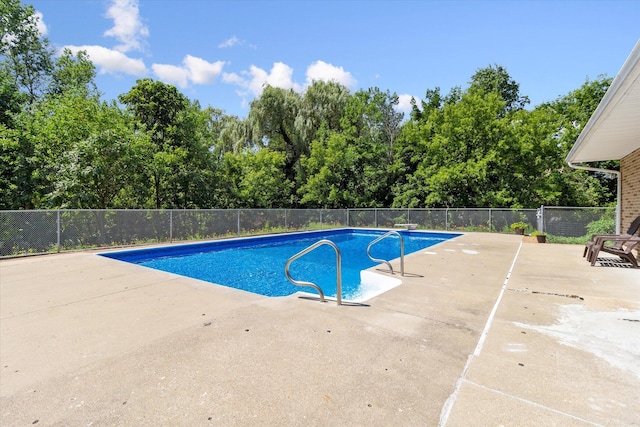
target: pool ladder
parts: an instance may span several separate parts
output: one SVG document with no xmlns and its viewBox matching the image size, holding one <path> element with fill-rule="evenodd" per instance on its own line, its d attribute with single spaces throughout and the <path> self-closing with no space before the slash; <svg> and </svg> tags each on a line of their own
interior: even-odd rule
<svg viewBox="0 0 640 427">
<path fill-rule="evenodd" d="M 336 254 L 336 297 L 338 306 L 342 304 L 342 289 L 341 266 L 341 256 L 340 251 L 336 244 L 329 240 L 324 239 L 317 242 L 289 258 L 285 265 L 285 275 L 290 282 L 298 286 L 306 286 L 314 288 L 319 293 L 321 302 L 325 302 L 324 294 L 321 288 L 317 285 L 311 282 L 299 281 L 292 278 L 289 271 L 290 264 L 295 260 L 301 257 L 319 247 L 324 245 L 328 245 L 332 247 Z"/>
<path fill-rule="evenodd" d="M 291 277 L 289 269 L 292 262 L 319 247 L 324 245 L 328 245 L 332 247 L 336 254 L 336 298 L 338 306 L 342 304 L 341 253 L 336 244 L 329 240 L 324 239 L 315 243 L 294 255 L 288 259 L 285 265 L 285 275 L 290 282 L 298 286 L 305 286 L 314 288 L 318 292 L 321 302 L 325 302 L 325 297 L 321 287 L 311 282 L 295 280 Z M 367 254 L 372 261 L 380 263 L 385 263 L 389 268 L 392 274 L 394 274 L 393 267 L 388 261 L 374 258 L 370 252 L 372 246 L 378 242 L 390 236 L 395 235 L 399 237 L 400 243 L 400 263 L 401 275 L 404 276 L 404 243 L 402 235 L 399 232 L 392 230 L 377 238 L 368 245 L 367 250 Z"/>
<path fill-rule="evenodd" d="M 397 231 L 392 230 L 379 237 L 370 243 L 367 248 L 367 254 L 372 261 L 380 263 L 385 263 L 389 268 L 392 274 L 394 274 L 393 268 L 389 262 L 385 260 L 375 258 L 371 255 L 370 251 L 372 246 L 378 242 L 390 236 L 395 235 L 399 237 L 400 241 L 400 262 L 401 276 L 405 276 L 404 267 L 404 243 L 402 235 Z"/>
</svg>

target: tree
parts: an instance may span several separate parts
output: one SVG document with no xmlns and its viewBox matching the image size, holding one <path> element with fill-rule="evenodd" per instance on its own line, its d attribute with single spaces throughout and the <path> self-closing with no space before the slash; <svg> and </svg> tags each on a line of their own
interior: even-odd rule
<svg viewBox="0 0 640 427">
<path fill-rule="evenodd" d="M 478 89 L 485 93 L 497 93 L 505 103 L 505 112 L 519 111 L 530 103 L 528 96 L 521 96 L 519 92 L 519 84 L 513 80 L 502 66 L 495 65 L 477 70 L 472 77 L 470 83 L 470 89 Z"/>
<path fill-rule="evenodd" d="M 33 184 L 32 200 L 35 206 L 52 208 L 57 207 L 55 194 L 57 181 L 64 162 L 65 153 L 73 151 L 76 144 L 88 138 L 95 129 L 99 108 L 99 100 L 95 97 L 78 96 L 70 93 L 59 96 L 49 97 L 35 103 L 28 113 L 22 114 L 20 129 L 26 140 L 31 147 L 32 154 L 30 158 L 30 163 L 34 169 L 32 174 Z"/>
<path fill-rule="evenodd" d="M 179 114 L 186 108 L 188 101 L 174 86 L 146 78 L 137 80 L 136 84 L 128 93 L 119 95 L 118 99 L 130 109 L 138 121 L 151 133 L 152 139 L 159 149 L 172 144 L 170 129 L 175 123 Z"/>
<path fill-rule="evenodd" d="M 24 97 L 20 92 L 18 87 L 8 74 L 5 68 L 0 67 L 0 124 L 4 125 L 9 128 L 14 128 L 14 116 L 19 113 L 24 102 Z"/>
<path fill-rule="evenodd" d="M 554 131 L 554 137 L 560 150 L 558 156 L 564 160 L 611 84 L 612 79 L 605 76 L 601 76 L 591 82 L 588 78 L 578 89 L 574 90 L 550 103 L 544 104 L 537 108 L 550 109 L 557 113 L 560 121 Z M 564 183 L 574 189 L 570 194 L 575 194 L 576 198 L 569 204 L 580 206 L 597 206 L 614 203 L 617 197 L 617 183 L 615 178 L 599 172 L 591 172 L 571 169 L 564 165 L 561 173 L 564 177 Z M 619 170 L 619 161 L 603 161 L 590 164 L 596 168 Z"/>
<path fill-rule="evenodd" d="M 122 202 L 117 198 L 124 189 L 133 183 L 142 170 L 149 144 L 145 133 L 136 132 L 134 120 L 114 104 L 101 103 L 97 96 L 87 96 L 71 91 L 57 96 L 51 96 L 36 103 L 29 114 L 23 114 L 20 129 L 32 148 L 28 163 L 34 166 L 31 176 L 32 186 L 31 198 L 35 207 L 56 208 L 96 208 L 113 207 Z"/>
<path fill-rule="evenodd" d="M 48 39 L 42 37 L 38 29 L 38 17 L 35 13 L 33 6 L 22 6 L 19 0 L 3 0 L 0 4 L 0 25 L 2 37 L 0 37 L 0 66 L 11 79 L 12 84 L 19 88 L 26 96 L 26 102 L 31 103 L 43 95 L 48 85 L 48 80 L 53 69 L 53 50 L 49 45 Z"/>
<path fill-rule="evenodd" d="M 293 91 L 274 87 L 267 85 L 260 97 L 252 101 L 248 117 L 253 142 L 258 146 L 267 147 L 272 150 L 285 154 L 284 173 L 289 181 L 294 182 L 300 158 L 303 154 L 307 153 L 308 148 L 299 134 L 295 124 L 300 107 L 301 100 L 300 95 Z"/>
<path fill-rule="evenodd" d="M 394 206 L 420 207 L 425 206 L 442 207 L 501 206 L 508 201 L 509 197 L 499 183 L 501 174 L 512 173 L 503 168 L 500 159 L 511 150 L 517 149 L 517 141 L 510 140 L 506 131 L 508 120 L 499 118 L 504 108 L 504 103 L 497 93 L 487 93 L 476 88 L 472 88 L 463 93 L 458 102 L 449 101 L 441 108 L 432 108 L 429 114 L 421 122 L 408 125 L 397 153 L 404 153 L 403 157 L 409 157 L 416 170 L 400 184 L 394 187 Z M 455 94 L 450 100 L 457 99 Z"/>
<path fill-rule="evenodd" d="M 345 107 L 350 97 L 348 88 L 334 81 L 321 81 L 314 81 L 305 91 L 302 97 L 301 104 L 295 122 L 295 126 L 301 138 L 305 141 L 305 145 L 309 147 L 321 125 L 324 123 L 329 131 L 339 131 L 341 127 L 340 122 L 344 112 Z"/>
<path fill-rule="evenodd" d="M 221 117 L 220 126 L 220 131 L 215 145 L 213 151 L 217 159 L 221 159 L 225 153 L 241 153 L 247 150 L 256 152 L 258 148 L 251 139 L 251 135 L 250 124 L 248 120 L 242 120 L 235 116 L 225 115 Z"/>
<path fill-rule="evenodd" d="M 173 145 L 167 150 L 174 155 L 171 180 L 167 184 L 168 191 L 172 196 L 171 206 L 185 208 L 207 207 L 211 205 L 211 196 L 208 191 L 213 179 L 214 161 L 215 159 L 211 149 L 219 133 L 220 123 L 215 120 L 219 112 L 209 108 L 202 110 L 198 101 L 190 102 L 177 116 L 173 133 Z"/>
<path fill-rule="evenodd" d="M 80 51 L 74 56 L 72 52 L 68 49 L 64 49 L 63 53 L 56 61 L 52 74 L 50 86 L 48 91 L 50 95 L 58 95 L 72 91 L 76 91 L 81 95 L 99 95 L 95 82 L 96 70 L 85 51 Z"/>
<path fill-rule="evenodd" d="M 273 151 L 268 148 L 254 153 L 247 153 L 241 157 L 241 178 L 238 185 L 239 197 L 244 207 L 253 208 L 265 208 L 269 209 L 278 208 L 289 205 L 291 201 L 293 183 L 286 179 L 283 169 L 285 158 L 283 153 Z"/>
<path fill-rule="evenodd" d="M 390 206 L 392 198 L 389 188 L 395 177 L 389 172 L 392 165 L 395 140 L 400 131 L 400 123 L 404 115 L 395 111 L 398 101 L 398 95 L 380 91 L 377 87 L 356 92 L 349 100 L 345 109 L 345 113 L 341 122 L 344 135 L 358 154 L 358 159 L 354 167 L 352 179 L 357 183 L 357 206 Z"/>
<path fill-rule="evenodd" d="M 316 208 L 340 208 L 357 206 L 358 198 L 357 178 L 354 173 L 359 155 L 355 146 L 350 145 L 346 137 L 342 133 L 330 132 L 321 128 L 318 137 L 312 144 L 310 156 L 302 158 L 302 164 L 308 178 L 299 191 L 301 198 L 301 202 L 304 206 Z"/>
<path fill-rule="evenodd" d="M 392 177 L 389 173 L 389 167 L 393 159 L 393 145 L 400 128 L 401 114 L 394 110 L 399 100 L 396 95 L 375 88 L 367 90 L 360 90 L 350 96 L 345 106 L 340 131 L 331 130 L 325 122 L 317 133 L 317 139 L 313 141 L 310 155 L 303 158 L 302 163 L 306 180 L 298 191 L 302 203 L 307 206 L 332 208 L 355 207 L 388 206 L 391 201 L 389 187 Z"/>
<path fill-rule="evenodd" d="M 413 97 L 411 102 L 412 108 L 410 117 L 412 121 L 421 121 L 427 118 L 432 110 L 441 108 L 443 103 L 443 99 L 440 93 L 440 88 L 436 87 L 435 89 L 428 89 L 425 94 L 424 100 L 421 101 L 421 105 L 422 106 L 418 107 L 417 102 Z"/>
<path fill-rule="evenodd" d="M 140 79 L 128 93 L 119 95 L 119 100 L 126 105 L 140 124 L 140 130 L 148 132 L 153 146 L 148 169 L 152 186 L 154 203 L 156 209 L 174 207 L 175 199 L 170 190 L 170 183 L 181 163 L 186 157 L 186 149 L 180 136 L 176 133 L 179 117 L 187 109 L 189 102 L 174 86 L 150 79 Z"/>
<path fill-rule="evenodd" d="M 32 168 L 29 161 L 30 154 L 28 145 L 17 130 L 8 128 L 5 124 L 0 123 L 0 210 L 11 209 L 18 209 L 30 206 L 31 182 L 32 184 L 31 176 Z"/>
<path fill-rule="evenodd" d="M 441 102 L 437 92 L 431 92 L 431 96 L 404 126 L 397 146 L 394 168 L 400 178 L 393 187 L 394 200 L 393 205 L 397 207 L 419 207 L 423 206 L 444 207 L 498 207 L 533 208 L 542 205 L 597 205 L 602 193 L 602 186 L 598 181 L 568 167 L 563 163 L 569 148 L 573 145 L 581 127 L 591 115 L 604 91 L 591 87 L 555 104 L 543 105 L 531 111 L 523 109 L 522 97 L 517 93 L 517 85 L 499 68 L 474 75 L 474 81 L 466 91 L 450 94 Z M 585 109 L 575 105 L 574 98 L 584 100 Z M 492 87 L 503 88 L 499 90 L 488 90 Z"/>
<path fill-rule="evenodd" d="M 99 111 L 99 127 L 85 139 L 78 142 L 71 150 L 64 153 L 62 165 L 55 187 L 56 206 L 71 208 L 98 208 L 102 209 L 126 206 L 126 201 L 122 200 L 127 187 L 132 187 L 137 176 L 143 172 L 145 165 L 145 155 L 150 147 L 147 135 L 135 132 L 132 121 L 127 119 L 115 105 L 101 104 Z"/>
</svg>

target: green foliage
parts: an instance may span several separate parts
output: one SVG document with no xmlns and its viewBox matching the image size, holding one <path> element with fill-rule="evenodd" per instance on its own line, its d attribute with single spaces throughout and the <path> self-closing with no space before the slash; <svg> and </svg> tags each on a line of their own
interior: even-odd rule
<svg viewBox="0 0 640 427">
<path fill-rule="evenodd" d="M 584 236 L 582 237 L 568 237 L 551 235 L 547 235 L 546 239 L 548 243 L 566 244 L 579 245 L 583 245 L 590 239 Z"/>
<path fill-rule="evenodd" d="M 0 67 L 0 124 L 13 129 L 14 123 L 13 116 L 19 113 L 25 101 L 25 97 L 21 94 L 17 85 L 4 67 Z"/>
<path fill-rule="evenodd" d="M 514 230 L 517 229 L 522 229 L 522 230 L 526 229 L 528 225 L 526 223 L 522 222 L 515 222 L 510 224 L 510 228 Z"/>
<path fill-rule="evenodd" d="M 349 178 L 354 176 L 354 172 L 356 168 L 357 153 L 354 147 L 349 145 L 344 135 L 333 133 L 328 135 L 326 140 L 322 139 L 313 142 L 310 157 L 302 159 L 302 165 L 308 178 L 300 190 L 302 204 L 307 207 L 336 208 L 346 206 L 354 206 L 357 202 L 357 195 L 354 180 Z"/>
<path fill-rule="evenodd" d="M 0 209 L 72 207 L 173 208 L 402 207 L 531 207 L 561 205 L 584 206 L 608 204 L 615 199 L 615 181 L 606 175 L 568 169 L 563 160 L 612 80 L 604 78 L 588 82 L 556 101 L 525 110 L 529 100 L 503 67 L 497 65 L 476 70 L 467 88 L 455 87 L 443 95 L 438 88 L 427 90 L 423 101 L 415 101 L 408 121 L 398 110 L 398 95 L 375 87 L 354 92 L 335 82 L 313 81 L 303 93 L 267 85 L 252 103 L 246 119 L 225 115 L 223 111 L 188 99 L 175 87 L 149 78 L 138 80 L 131 90 L 117 98 L 125 106 L 102 102 L 94 80 L 97 72 L 85 52 L 64 51 L 56 58 L 47 40 L 38 33 L 35 10 L 15 0 L 1 1 L 3 35 L 0 44 Z M 616 169 L 615 161 L 602 164 Z"/>
<path fill-rule="evenodd" d="M 471 77 L 471 88 L 476 88 L 487 94 L 491 93 L 498 94 L 505 104 L 505 113 L 523 109 L 530 102 L 528 96 L 521 96 L 519 90 L 519 84 L 513 80 L 502 66 L 496 65 L 480 69 Z"/>
<path fill-rule="evenodd" d="M 38 29 L 38 18 L 32 5 L 23 6 L 19 0 L 1 0 L 0 5 L 0 35 L 0 66 L 11 79 L 13 84 L 24 94 L 27 103 L 31 103 L 45 95 L 53 67 L 53 51 L 47 39 L 41 36 Z"/>
<path fill-rule="evenodd" d="M 614 217 L 607 217 L 609 218 L 604 218 L 591 222 L 586 226 L 589 236 L 593 234 L 614 234 L 616 227 L 616 222 Z"/>
<path fill-rule="evenodd" d="M 253 142 L 259 147 L 264 147 L 285 154 L 284 172 L 288 179 L 293 181 L 302 155 L 306 154 L 308 148 L 295 125 L 296 119 L 300 110 L 301 98 L 295 91 L 277 88 L 267 85 L 260 97 L 252 101 L 248 118 Z"/>
<path fill-rule="evenodd" d="M 57 60 L 51 77 L 51 81 L 49 91 L 49 95 L 59 95 L 70 92 L 75 92 L 81 95 L 94 94 L 98 93 L 96 85 L 94 81 L 96 74 L 95 67 L 85 51 L 81 51 L 74 57 L 71 51 L 65 48 L 62 54 Z"/>
<path fill-rule="evenodd" d="M 585 172 L 570 169 L 563 163 L 568 149 L 578 135 L 565 132 L 568 122 L 560 111 L 571 111 L 574 116 L 582 109 L 590 109 L 594 102 L 586 102 L 576 105 L 567 101 L 557 108 L 553 105 L 543 105 L 531 111 L 521 109 L 529 100 L 518 94 L 518 85 L 513 82 L 502 68 L 481 70 L 474 77 L 468 91 L 455 90 L 443 100 L 438 90 L 427 92 L 428 102 L 423 102 L 423 112 L 412 112 L 413 120 L 406 123 L 398 141 L 393 168 L 401 176 L 393 186 L 393 207 L 460 207 L 469 206 L 496 207 L 579 206 L 596 205 L 602 194 L 611 194 L 612 190 L 597 181 L 603 177 L 594 177 Z M 598 102 L 603 93 L 588 86 L 580 95 L 582 100 L 593 99 Z M 580 115 L 588 118 L 592 111 Z M 599 88 L 607 86 L 605 81 Z"/>
<path fill-rule="evenodd" d="M 600 75 L 597 80 L 592 81 L 588 79 L 577 89 L 548 104 L 543 104 L 539 109 L 552 109 L 558 118 L 558 126 L 554 135 L 559 151 L 558 157 L 565 158 L 609 87 L 613 79 Z M 615 202 L 617 182 L 615 178 L 599 172 L 589 172 L 581 170 L 565 170 L 559 170 L 554 178 L 558 185 L 558 191 L 571 196 L 573 200 L 565 200 L 561 197 L 557 203 L 576 206 L 600 206 Z M 619 169 L 619 161 L 609 161 L 605 162 L 592 162 L 593 167 L 617 170 Z"/>
</svg>

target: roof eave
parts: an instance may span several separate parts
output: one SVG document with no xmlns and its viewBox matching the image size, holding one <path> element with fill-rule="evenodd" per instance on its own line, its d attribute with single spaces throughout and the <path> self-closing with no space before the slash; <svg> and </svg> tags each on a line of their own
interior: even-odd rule
<svg viewBox="0 0 640 427">
<path fill-rule="evenodd" d="M 640 39 L 638 41 L 620 70 L 582 131 L 566 158 L 567 164 L 584 163 L 606 160 L 619 160 L 639 147 L 633 146 L 634 140 L 629 140 L 628 148 L 614 152 L 609 152 L 605 155 L 598 155 L 590 154 L 588 149 L 591 144 L 603 144 L 593 136 L 603 121 L 608 119 L 615 106 L 623 99 L 632 85 L 640 85 Z M 639 144 L 637 137 L 635 144 Z"/>
</svg>

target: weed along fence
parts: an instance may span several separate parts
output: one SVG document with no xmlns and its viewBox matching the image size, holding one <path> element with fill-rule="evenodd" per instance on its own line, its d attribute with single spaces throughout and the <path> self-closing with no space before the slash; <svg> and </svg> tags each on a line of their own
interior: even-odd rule
<svg viewBox="0 0 640 427">
<path fill-rule="evenodd" d="M 222 237 L 302 230 L 312 230 L 342 227 L 370 227 L 391 228 L 398 224 L 416 224 L 417 229 L 492 232 L 511 232 L 510 223 L 523 222 L 528 225 L 526 232 L 538 231 L 564 238 L 588 238 L 592 232 L 615 232 L 615 208 L 541 207 L 537 209 L 448 208 L 436 209 L 287 209 L 175 210 L 34 210 L 0 211 L 0 256 L 46 253 L 81 249 L 209 239 Z"/>
</svg>

